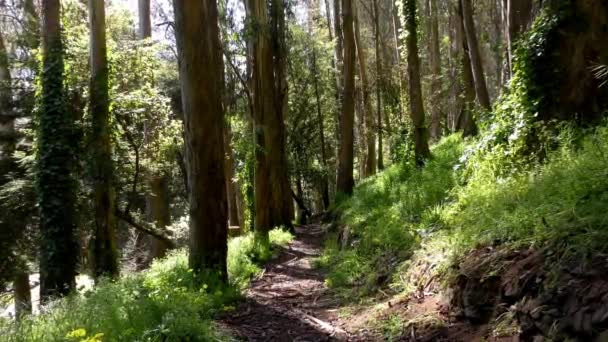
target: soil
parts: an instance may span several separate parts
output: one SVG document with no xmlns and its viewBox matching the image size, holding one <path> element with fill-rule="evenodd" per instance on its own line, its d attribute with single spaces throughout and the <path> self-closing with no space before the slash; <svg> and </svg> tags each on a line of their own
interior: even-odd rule
<svg viewBox="0 0 608 342">
<path fill-rule="evenodd" d="M 234 311 L 220 319 L 220 325 L 239 340 L 252 341 L 364 341 L 377 340 L 377 337 L 361 332 L 351 333 L 341 328 L 346 325 L 338 313 L 341 303 L 324 284 L 324 272 L 312 266 L 314 258 L 319 256 L 325 232 L 321 224 L 311 224 L 296 228 L 296 239 L 286 248 L 281 249 L 277 257 L 266 266 L 262 276 L 253 281 L 246 293 L 246 298 Z"/>
</svg>

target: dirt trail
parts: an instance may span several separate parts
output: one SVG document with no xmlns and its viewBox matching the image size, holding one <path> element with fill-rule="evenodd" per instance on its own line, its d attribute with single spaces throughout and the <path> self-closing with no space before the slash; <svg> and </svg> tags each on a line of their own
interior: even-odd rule
<svg viewBox="0 0 608 342">
<path fill-rule="evenodd" d="M 263 276 L 254 281 L 247 292 L 245 301 L 226 317 L 221 320 L 222 325 L 238 338 L 249 341 L 319 341 L 354 340 L 353 336 L 341 329 L 337 311 L 339 304 L 328 292 L 324 284 L 323 272 L 312 267 L 313 259 L 319 255 L 324 233 L 322 227 L 318 223 L 296 228 L 296 239 L 286 248 L 281 251 L 278 257 L 265 267 Z"/>
</svg>

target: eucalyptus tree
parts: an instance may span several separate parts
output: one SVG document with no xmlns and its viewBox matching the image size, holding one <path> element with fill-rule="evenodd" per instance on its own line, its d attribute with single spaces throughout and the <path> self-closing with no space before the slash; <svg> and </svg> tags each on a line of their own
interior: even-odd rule
<svg viewBox="0 0 608 342">
<path fill-rule="evenodd" d="M 354 148 L 354 125 L 355 93 L 355 78 L 354 80 L 356 54 L 355 39 L 353 27 L 353 0 L 342 0 L 342 23 L 341 30 L 343 33 L 343 64 L 342 69 L 343 89 L 342 94 L 340 123 L 339 127 L 340 135 L 338 157 L 337 192 L 348 195 L 352 194 L 354 185 L 353 170 Z"/>
<path fill-rule="evenodd" d="M 175 25 L 184 120 L 184 140 L 186 148 L 186 163 L 189 191 L 190 243 L 189 266 L 198 274 L 212 273 L 217 274 L 223 282 L 227 281 L 227 198 L 225 186 L 224 159 L 224 117 L 222 105 L 223 65 L 218 18 L 217 1 L 174 0 Z"/>
</svg>

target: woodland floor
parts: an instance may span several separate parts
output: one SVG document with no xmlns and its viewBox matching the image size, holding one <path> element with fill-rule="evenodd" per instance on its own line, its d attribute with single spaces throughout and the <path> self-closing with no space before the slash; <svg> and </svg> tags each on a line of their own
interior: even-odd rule
<svg viewBox="0 0 608 342">
<path fill-rule="evenodd" d="M 345 324 L 338 313 L 341 303 L 332 295 L 324 284 L 324 275 L 322 270 L 313 267 L 313 259 L 319 256 L 325 233 L 321 225 L 317 224 L 296 227 L 296 239 L 287 247 L 282 249 L 277 257 L 266 266 L 263 275 L 254 281 L 246 292 L 246 298 L 235 310 L 220 320 L 220 324 L 238 339 L 250 341 L 332 341 L 336 340 L 361 341 L 377 340 L 378 338 L 365 331 L 350 333 L 342 328 Z"/>
</svg>

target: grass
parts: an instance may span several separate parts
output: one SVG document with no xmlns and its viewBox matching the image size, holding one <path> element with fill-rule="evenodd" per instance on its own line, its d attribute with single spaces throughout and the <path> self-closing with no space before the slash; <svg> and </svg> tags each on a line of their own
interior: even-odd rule
<svg viewBox="0 0 608 342">
<path fill-rule="evenodd" d="M 104 281 L 92 290 L 49 303 L 42 315 L 26 317 L 20 324 L 0 320 L 0 334 L 2 341 L 84 341 L 88 342 L 103 341 L 199 341 L 228 340 L 214 326 L 211 319 L 220 312 L 233 309 L 232 303 L 239 297 L 239 290 L 247 284 L 249 280 L 261 271 L 251 257 L 259 254 L 253 242 L 253 234 L 230 239 L 228 261 L 230 286 L 213 286 L 213 278 L 201 286 L 188 266 L 187 253 L 182 250 L 175 251 L 165 258 L 154 262 L 150 269 L 144 272 L 127 275 L 116 281 Z M 271 244 L 276 247 L 288 244 L 293 238 L 290 233 L 276 229 L 270 233 Z"/>
<path fill-rule="evenodd" d="M 496 164 L 496 160 L 470 152 L 477 141 L 463 142 L 459 136 L 451 136 L 444 139 L 433 148 L 433 157 L 424 168 L 418 169 L 409 165 L 396 165 L 362 183 L 355 191 L 353 197 L 340 203 L 338 209 L 342 213 L 340 223 L 352 236 L 349 246 L 341 250 L 336 236 L 328 241 L 318 263 L 330 269 L 326 283 L 352 297 L 352 293 L 365 294 L 375 290 L 386 273 L 393 279 L 406 279 L 396 286 L 404 291 L 408 285 L 410 266 L 416 258 L 436 259 L 437 269 L 449 270 L 451 265 L 470 250 L 489 244 L 504 244 L 516 247 L 530 246 L 540 248 L 551 244 L 558 256 L 582 258 L 608 252 L 608 127 L 601 127 L 576 142 L 564 138 L 561 147 L 548 155 L 544 162 L 508 170 L 508 166 Z"/>
</svg>

